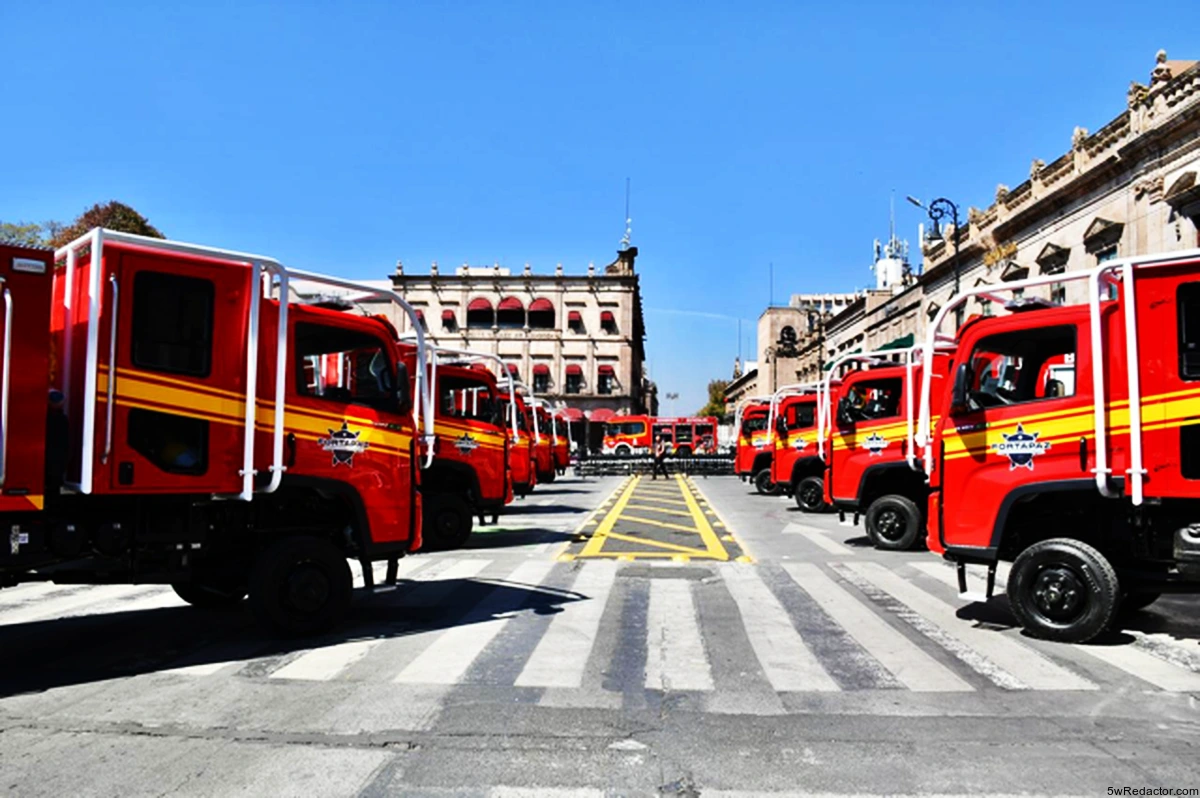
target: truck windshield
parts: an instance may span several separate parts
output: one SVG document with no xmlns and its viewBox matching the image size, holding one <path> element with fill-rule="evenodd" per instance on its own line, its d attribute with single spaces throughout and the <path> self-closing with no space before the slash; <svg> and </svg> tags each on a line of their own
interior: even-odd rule
<svg viewBox="0 0 1200 798">
<path fill-rule="evenodd" d="M 645 422 L 634 421 L 632 422 L 611 423 L 606 426 L 606 435 L 614 437 L 620 435 L 640 435 L 644 433 L 645 429 Z"/>
<path fill-rule="evenodd" d="M 742 429 L 744 434 L 748 434 L 765 430 L 768 423 L 768 416 L 762 415 L 747 419 L 743 422 Z"/>
<path fill-rule="evenodd" d="M 1074 395 L 1075 328 L 1068 325 L 1049 328 L 1014 331 L 986 337 L 973 348 L 971 359 L 971 379 L 968 397 L 972 409 L 978 409 Z"/>
</svg>

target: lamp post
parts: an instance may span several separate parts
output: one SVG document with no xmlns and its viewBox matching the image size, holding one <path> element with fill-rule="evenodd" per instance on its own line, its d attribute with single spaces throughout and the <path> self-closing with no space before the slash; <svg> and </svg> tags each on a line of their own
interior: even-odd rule
<svg viewBox="0 0 1200 798">
<path fill-rule="evenodd" d="M 934 200 L 927 206 L 919 200 L 911 196 L 907 196 L 907 200 L 914 205 L 926 211 L 933 225 L 926 237 L 928 241 L 933 242 L 944 240 L 939 225 L 949 216 L 954 228 L 953 236 L 954 258 L 954 296 L 960 292 L 960 275 L 959 250 L 960 230 L 958 206 L 947 198 L 939 198 Z"/>
<path fill-rule="evenodd" d="M 669 392 L 664 395 L 666 399 L 670 404 L 670 408 L 669 412 L 670 416 L 674 417 L 674 401 L 679 398 L 679 394 L 676 392 Z"/>
</svg>

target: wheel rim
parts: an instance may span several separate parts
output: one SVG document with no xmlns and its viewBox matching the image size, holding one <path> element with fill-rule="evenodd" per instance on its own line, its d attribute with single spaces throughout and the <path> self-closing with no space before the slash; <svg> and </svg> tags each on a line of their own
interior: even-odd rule
<svg viewBox="0 0 1200 798">
<path fill-rule="evenodd" d="M 801 491 L 801 497 L 806 506 L 811 507 L 819 506 L 822 500 L 822 497 L 817 485 L 808 482 Z"/>
<path fill-rule="evenodd" d="M 1075 570 L 1066 565 L 1058 564 L 1043 568 L 1034 578 L 1030 591 L 1033 606 L 1044 619 L 1054 624 L 1067 624 L 1079 618 L 1085 611 L 1087 604 L 1087 591 L 1084 582 Z"/>
<path fill-rule="evenodd" d="M 896 510 L 889 507 L 880 512 L 875 521 L 875 528 L 878 535 L 886 540 L 895 541 L 903 537 L 906 530 L 905 518 Z"/>
<path fill-rule="evenodd" d="M 320 610 L 329 600 L 331 593 L 331 586 L 329 575 L 314 563 L 304 563 L 298 565 L 290 572 L 285 584 L 285 596 L 288 604 L 294 609 L 302 613 L 311 614 Z"/>
</svg>

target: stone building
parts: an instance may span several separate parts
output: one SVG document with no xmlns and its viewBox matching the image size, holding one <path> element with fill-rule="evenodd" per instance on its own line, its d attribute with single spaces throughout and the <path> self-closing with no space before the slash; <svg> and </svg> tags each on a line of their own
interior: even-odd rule
<svg viewBox="0 0 1200 798">
<path fill-rule="evenodd" d="M 656 391 L 645 373 L 645 330 L 638 274 L 634 270 L 637 247 L 623 247 L 613 262 L 599 270 L 590 264 L 585 274 L 566 274 L 560 263 L 553 274 L 534 274 L 528 264 L 518 274 L 498 264 L 488 267 L 462 266 L 446 274 L 434 263 L 426 274 L 407 273 L 400 262 L 385 285 L 403 296 L 416 309 L 429 339 L 437 344 L 499 355 L 511 373 L 553 404 L 580 409 L 590 420 L 601 421 L 613 414 L 657 412 Z M 410 319 L 390 305 L 381 308 L 402 335 L 412 330 Z M 371 300 L 359 301 L 370 310 Z"/>
<path fill-rule="evenodd" d="M 1094 133 L 1076 127 L 1069 150 L 1048 163 L 1034 158 L 1027 178 L 1011 189 L 999 184 L 992 204 L 985 209 L 968 208 L 964 213 L 955 257 L 954 230 L 948 225 L 937 240 L 923 242 L 924 270 L 914 284 L 896 293 L 871 292 L 827 323 L 822 355 L 827 360 L 845 352 L 876 349 L 924 339 L 929 322 L 955 291 L 1020 279 L 1087 269 L 1114 257 L 1200 247 L 1200 61 L 1172 61 L 1160 50 L 1147 86 L 1134 81 L 1126 95 L 1126 109 Z M 1057 303 L 1078 303 L 1085 299 L 1082 281 L 1049 284 L 1030 293 Z M 996 311 L 988 300 L 972 300 L 941 332 L 975 314 L 988 315 Z M 809 374 L 815 358 L 810 357 L 800 369 Z"/>
</svg>

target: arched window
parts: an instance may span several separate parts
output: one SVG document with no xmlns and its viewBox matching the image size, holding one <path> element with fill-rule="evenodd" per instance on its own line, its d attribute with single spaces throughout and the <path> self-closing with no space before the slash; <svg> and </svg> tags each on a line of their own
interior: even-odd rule
<svg viewBox="0 0 1200 798">
<path fill-rule="evenodd" d="M 467 311 L 467 327 L 472 329 L 485 328 L 489 329 L 495 326 L 496 318 L 491 302 L 485 298 L 476 298 L 469 303 Z"/>
<path fill-rule="evenodd" d="M 523 329 L 525 325 L 525 312 L 524 307 L 520 300 L 515 297 L 505 297 L 498 305 L 496 317 L 496 326 L 501 329 Z"/>
<path fill-rule="evenodd" d="M 555 313 L 553 305 L 550 300 L 543 298 L 537 298 L 529 305 L 528 310 L 529 327 L 532 329 L 555 329 Z"/>
</svg>

